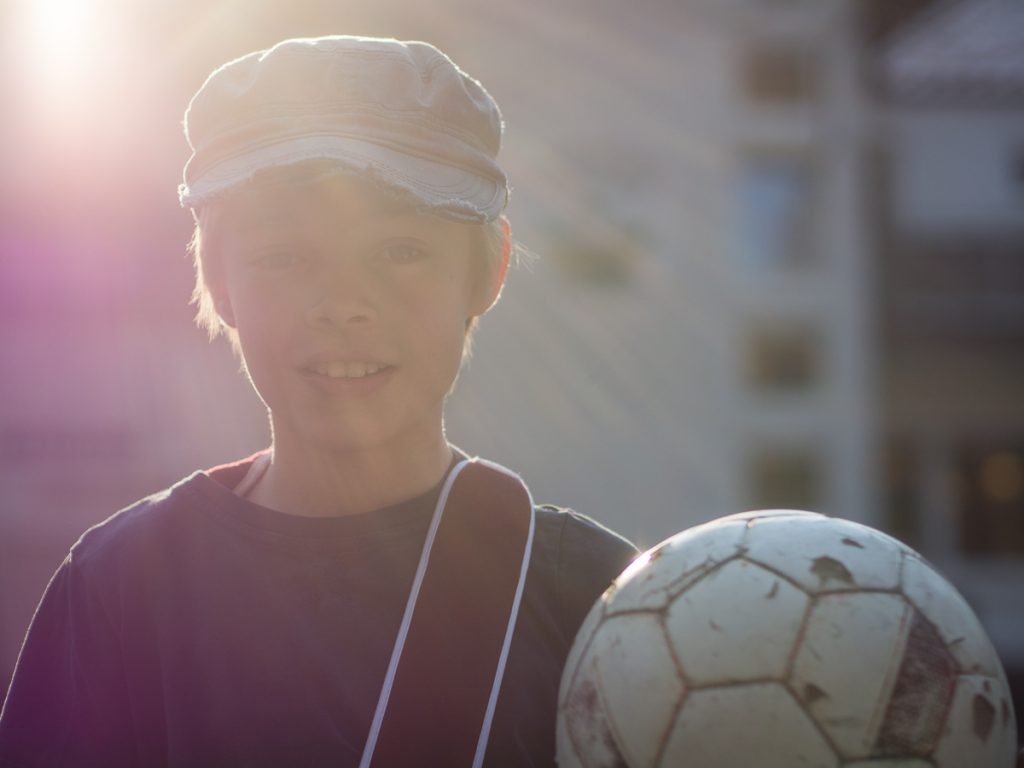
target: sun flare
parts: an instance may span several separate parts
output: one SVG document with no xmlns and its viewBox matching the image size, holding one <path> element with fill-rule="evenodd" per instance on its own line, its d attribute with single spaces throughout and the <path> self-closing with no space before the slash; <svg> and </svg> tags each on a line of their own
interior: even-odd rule
<svg viewBox="0 0 1024 768">
<path fill-rule="evenodd" d="M 21 0 L 15 10 L 14 26 L 20 61 L 24 63 L 22 85 L 51 116 L 64 113 L 73 114 L 103 80 L 109 69 L 116 40 L 110 28 L 110 13 L 101 0 Z"/>
</svg>

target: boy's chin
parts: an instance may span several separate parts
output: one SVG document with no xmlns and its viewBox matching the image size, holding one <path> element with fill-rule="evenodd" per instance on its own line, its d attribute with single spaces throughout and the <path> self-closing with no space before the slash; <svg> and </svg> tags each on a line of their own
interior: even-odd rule
<svg viewBox="0 0 1024 768">
<path fill-rule="evenodd" d="M 296 446 L 308 451 L 336 455 L 350 454 L 378 449 L 392 442 L 385 427 L 379 423 L 361 424 L 320 422 L 304 430 L 296 442 Z"/>
<path fill-rule="evenodd" d="M 305 453 L 316 453 L 338 456 L 383 450 L 401 450 L 403 446 L 412 446 L 434 441 L 429 438 L 436 432 L 437 437 L 443 435 L 441 419 L 437 419 L 436 428 L 429 431 L 425 428 L 412 429 L 407 425 L 392 422 L 385 413 L 382 418 L 375 418 L 368 412 L 360 412 L 330 415 L 318 412 L 311 415 L 302 426 L 290 425 L 283 430 L 275 424 L 274 437 L 275 447 Z"/>
</svg>

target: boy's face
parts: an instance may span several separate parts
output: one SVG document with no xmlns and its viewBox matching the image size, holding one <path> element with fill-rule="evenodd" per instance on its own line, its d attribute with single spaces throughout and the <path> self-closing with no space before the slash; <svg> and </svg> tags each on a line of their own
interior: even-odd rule
<svg viewBox="0 0 1024 768">
<path fill-rule="evenodd" d="M 442 404 L 459 370 L 467 320 L 487 310 L 499 287 L 479 279 L 482 269 L 471 269 L 471 259 L 483 257 L 471 251 L 471 227 L 416 212 L 347 176 L 334 175 L 303 183 L 261 187 L 225 202 L 219 226 L 218 251 L 222 269 L 211 285 L 219 313 L 237 332 L 249 377 L 271 413 L 276 444 L 318 449 L 347 450 L 395 444 L 411 447 L 435 444 L 442 435 Z"/>
</svg>

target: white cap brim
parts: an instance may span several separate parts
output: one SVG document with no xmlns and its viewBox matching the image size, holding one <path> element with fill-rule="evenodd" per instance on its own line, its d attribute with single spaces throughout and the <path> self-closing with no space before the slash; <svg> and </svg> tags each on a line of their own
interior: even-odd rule
<svg viewBox="0 0 1024 768">
<path fill-rule="evenodd" d="M 495 220 L 505 208 L 509 196 L 506 184 L 466 169 L 440 163 L 359 139 L 334 135 L 304 136 L 258 148 L 227 158 L 200 173 L 196 179 L 179 186 L 179 198 L 182 205 L 196 209 L 249 181 L 261 171 L 312 161 L 332 161 L 355 174 L 365 174 L 375 182 L 412 195 L 433 213 L 459 221 L 482 223 Z"/>
</svg>

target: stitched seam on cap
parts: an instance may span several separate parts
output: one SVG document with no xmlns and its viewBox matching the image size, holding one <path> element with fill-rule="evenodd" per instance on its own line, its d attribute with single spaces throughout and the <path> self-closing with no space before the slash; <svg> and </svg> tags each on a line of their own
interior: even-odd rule
<svg viewBox="0 0 1024 768">
<path fill-rule="evenodd" d="M 353 116 L 366 115 L 388 119 L 397 116 L 396 123 L 412 124 L 439 130 L 447 135 L 457 138 L 489 155 L 493 154 L 492 150 L 478 138 L 478 132 L 434 115 L 431 111 L 420 108 L 404 108 L 388 107 L 365 101 L 333 100 L 261 103 L 248 108 L 230 123 L 230 129 L 212 130 L 213 138 L 204 143 L 209 144 L 221 135 L 227 135 L 232 130 L 252 122 L 306 116 L 315 117 L 321 122 L 327 122 L 332 116 L 339 120 L 346 113 Z M 500 129 L 496 134 L 500 145 Z"/>
<path fill-rule="evenodd" d="M 496 164 L 487 157 L 496 174 L 491 168 L 452 162 L 445 158 L 440 158 L 436 155 L 398 142 L 390 142 L 377 139 L 372 141 L 367 139 L 361 134 L 354 134 L 337 131 L 316 133 L 302 131 L 291 135 L 279 135 L 254 142 L 249 142 L 233 152 L 216 154 L 213 159 L 200 163 L 198 168 L 193 169 L 192 177 L 200 177 L 209 172 L 216 166 L 241 157 L 258 150 L 286 143 L 293 139 L 338 138 L 356 140 L 416 158 L 480 176 L 499 184 L 505 183 L 504 175 Z M 195 157 L 200 157 L 203 153 L 197 152 Z M 353 153 L 358 154 L 358 150 L 352 149 Z"/>
</svg>

